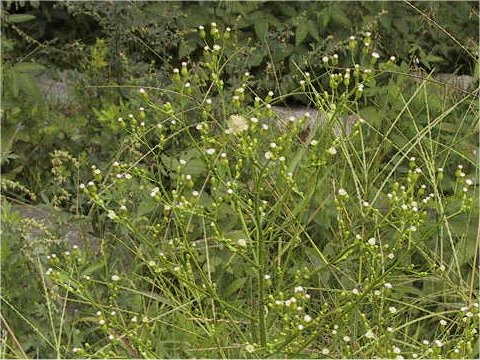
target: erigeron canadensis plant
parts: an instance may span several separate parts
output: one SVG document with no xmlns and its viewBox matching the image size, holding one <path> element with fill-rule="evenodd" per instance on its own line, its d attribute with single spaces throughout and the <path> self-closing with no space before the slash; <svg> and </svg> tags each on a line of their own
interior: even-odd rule
<svg viewBox="0 0 480 360">
<path fill-rule="evenodd" d="M 203 63 L 193 64 L 184 63 L 173 71 L 171 86 L 166 89 L 139 89 L 142 106 L 116 120 L 128 135 L 127 145 L 105 169 L 92 168 L 92 180 L 79 186 L 85 196 L 101 211 L 107 224 L 101 266 L 95 268 L 81 249 L 72 249 L 68 256 L 49 256 L 46 274 L 58 295 L 80 305 L 83 320 L 95 330 L 82 341 L 73 340 L 65 350 L 66 356 L 93 357 L 258 357 L 277 356 L 422 358 L 445 357 L 467 357 L 475 353 L 478 323 L 478 300 L 474 293 L 477 274 L 471 267 L 474 256 L 460 259 L 459 243 L 474 241 L 468 231 L 453 233 L 449 226 L 456 216 L 475 214 L 473 175 L 458 167 L 455 193 L 447 199 L 442 190 L 444 170 L 435 161 L 435 152 L 427 152 L 424 147 L 434 122 L 403 147 L 385 164 L 387 171 L 373 172 L 370 160 L 378 145 L 367 143 L 370 132 L 391 143 L 390 135 L 360 116 L 364 92 L 374 86 L 381 67 L 393 66 L 394 59 L 385 60 L 371 48 L 370 34 L 363 34 L 362 43 L 350 37 L 353 67 L 342 68 L 335 53 L 324 60 L 328 75 L 326 83 L 305 72 L 298 89 L 326 114 L 326 122 L 310 124 L 308 114 L 277 123 L 271 106 L 278 100 L 272 91 L 262 98 L 249 87 L 250 73 L 243 74 L 242 83 L 230 88 L 222 77 L 223 51 L 232 34 L 213 23 L 198 30 L 205 43 Z M 340 115 L 354 113 L 359 117 L 351 132 L 340 122 Z M 163 102 L 152 101 L 154 91 L 159 91 Z M 416 159 L 409 154 L 416 152 L 422 156 Z M 458 204 L 453 210 L 447 202 Z"/>
</svg>

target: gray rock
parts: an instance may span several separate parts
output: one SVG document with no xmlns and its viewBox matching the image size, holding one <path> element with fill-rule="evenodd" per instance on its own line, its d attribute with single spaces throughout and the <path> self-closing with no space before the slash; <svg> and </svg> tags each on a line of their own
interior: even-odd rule
<svg viewBox="0 0 480 360">
<path fill-rule="evenodd" d="M 277 121 L 280 126 L 285 126 L 290 121 L 294 121 L 304 116 L 308 113 L 308 120 L 306 124 L 305 130 L 312 130 L 318 124 L 326 125 L 329 120 L 327 114 L 319 110 L 306 107 L 291 107 L 293 108 L 278 106 L 272 106 L 273 111 L 277 117 Z M 331 120 L 331 125 L 336 136 L 347 135 L 351 133 L 353 126 L 358 118 L 356 115 L 341 115 Z"/>
<path fill-rule="evenodd" d="M 52 71 L 47 71 L 36 77 L 37 85 L 44 96 L 46 100 L 61 105 L 66 106 L 72 103 L 75 99 L 74 84 L 73 79 L 75 76 L 76 71 L 62 71 L 54 74 Z"/>
<path fill-rule="evenodd" d="M 459 75 L 443 73 L 439 73 L 432 76 L 435 80 L 453 88 L 457 88 L 464 91 L 468 91 L 472 89 L 474 84 L 474 80 L 472 76 L 464 75 Z"/>
<path fill-rule="evenodd" d="M 46 205 L 12 205 L 12 210 L 18 212 L 24 224 L 28 223 L 31 225 L 22 227 L 22 234 L 25 239 L 30 242 L 38 241 L 48 237 L 54 237 L 60 242 L 65 244 L 70 248 L 75 245 L 83 249 L 88 249 L 92 250 L 96 253 L 99 248 L 100 240 L 91 235 L 92 229 L 91 225 L 85 217 L 76 216 L 70 213 L 58 210 Z M 34 220 L 29 222 L 28 220 Z"/>
</svg>

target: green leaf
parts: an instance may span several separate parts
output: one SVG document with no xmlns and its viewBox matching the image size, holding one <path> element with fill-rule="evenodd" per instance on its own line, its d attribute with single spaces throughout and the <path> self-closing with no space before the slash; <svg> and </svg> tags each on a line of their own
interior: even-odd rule
<svg viewBox="0 0 480 360">
<path fill-rule="evenodd" d="M 9 80 L 8 84 L 14 98 L 17 98 L 19 95 L 20 90 L 18 80 L 18 75 L 17 73 L 13 71 L 9 71 L 8 76 L 8 80 Z"/>
<path fill-rule="evenodd" d="M 291 18 L 295 17 L 297 14 L 297 13 L 296 9 L 292 6 L 288 4 L 284 3 L 280 4 L 279 5 L 279 9 L 282 14 L 287 16 Z"/>
<path fill-rule="evenodd" d="M 344 12 L 337 8 L 332 11 L 332 22 L 336 25 L 338 25 L 342 27 L 349 28 L 351 24 L 351 21 L 345 16 Z"/>
<path fill-rule="evenodd" d="M 255 21 L 254 27 L 256 35 L 259 40 L 265 40 L 268 30 L 268 21 L 257 21 L 256 23 Z"/>
<path fill-rule="evenodd" d="M 316 40 L 318 42 L 320 42 L 320 38 L 317 25 L 312 21 L 311 20 L 307 22 L 308 30 L 308 32 L 312 38 Z"/>
<path fill-rule="evenodd" d="M 181 59 L 191 54 L 195 50 L 197 46 L 195 42 L 191 41 L 185 41 L 180 44 L 178 52 L 178 58 Z"/>
<path fill-rule="evenodd" d="M 28 14 L 13 14 L 9 16 L 9 21 L 13 23 L 21 23 L 30 21 L 35 19 L 36 18 L 34 15 Z"/>
<path fill-rule="evenodd" d="M 143 200 L 139 205 L 136 212 L 138 217 L 146 215 L 151 212 L 155 209 L 157 205 L 156 201 L 151 198 L 146 198 L 148 199 Z"/>
<path fill-rule="evenodd" d="M 301 22 L 296 29 L 295 34 L 295 45 L 297 46 L 303 43 L 307 36 L 309 31 L 308 26 L 306 22 Z"/>
<path fill-rule="evenodd" d="M 253 52 L 248 60 L 248 67 L 254 67 L 259 66 L 262 62 L 265 56 L 266 56 L 266 52 L 261 49 L 256 48 L 258 50 Z"/>
<path fill-rule="evenodd" d="M 230 285 L 222 292 L 224 297 L 226 298 L 236 292 L 241 288 L 243 287 L 246 281 L 246 278 L 244 277 L 240 278 L 239 278 L 230 283 Z"/>
<path fill-rule="evenodd" d="M 424 60 L 428 62 L 435 63 L 444 63 L 445 61 L 445 59 L 439 56 L 433 55 L 431 54 L 424 56 L 422 60 Z"/>
<path fill-rule="evenodd" d="M 33 62 L 20 62 L 16 64 L 15 64 L 13 68 L 14 71 L 23 72 L 21 73 L 36 72 L 43 71 L 45 67 L 43 65 Z"/>
<path fill-rule="evenodd" d="M 326 29 L 331 19 L 331 12 L 328 8 L 323 10 L 317 15 L 317 23 L 319 28 L 323 31 Z"/>
</svg>

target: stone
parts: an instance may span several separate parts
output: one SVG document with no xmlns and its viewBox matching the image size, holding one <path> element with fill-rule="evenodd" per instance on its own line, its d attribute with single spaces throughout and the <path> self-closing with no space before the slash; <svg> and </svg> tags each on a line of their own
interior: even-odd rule
<svg viewBox="0 0 480 360">
<path fill-rule="evenodd" d="M 47 205 L 38 205 L 16 204 L 12 206 L 12 211 L 18 212 L 24 224 L 29 223 L 29 226 L 23 226 L 23 237 L 29 242 L 34 242 L 40 240 L 45 237 L 51 237 L 52 235 L 69 248 L 71 248 L 75 245 L 83 249 L 87 249 L 92 250 L 95 254 L 99 251 L 100 240 L 92 235 L 92 228 L 90 223 L 87 218 L 81 216 L 77 216 L 70 213 L 53 208 Z"/>
<path fill-rule="evenodd" d="M 305 126 L 305 130 L 310 131 L 318 124 L 326 125 L 328 121 L 328 117 L 326 113 L 320 110 L 314 109 L 307 107 L 285 107 L 276 105 L 271 107 L 276 116 L 278 124 L 283 127 L 293 118 L 297 120 L 307 113 L 310 114 Z M 353 114 L 351 115 L 340 115 L 335 119 L 332 120 L 332 124 L 334 133 L 337 137 L 350 134 L 356 121 L 358 120 L 358 116 Z"/>
</svg>

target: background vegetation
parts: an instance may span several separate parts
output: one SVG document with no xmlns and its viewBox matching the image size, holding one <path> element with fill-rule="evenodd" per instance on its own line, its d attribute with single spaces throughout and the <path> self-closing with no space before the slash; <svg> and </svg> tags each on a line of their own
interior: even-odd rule
<svg viewBox="0 0 480 360">
<path fill-rule="evenodd" d="M 2 5 L 2 126 L 1 136 L 2 196 L 2 357 L 136 357 L 297 357 L 478 358 L 478 31 L 479 11 L 477 2 L 69 2 L 4 1 Z M 308 107 L 323 114 L 324 122 L 313 121 L 302 113 L 280 126 L 271 106 Z M 26 204 L 47 215 L 39 218 L 25 212 Z M 452 82 L 440 73 L 457 75 Z"/>
</svg>

